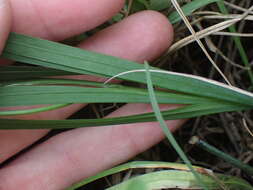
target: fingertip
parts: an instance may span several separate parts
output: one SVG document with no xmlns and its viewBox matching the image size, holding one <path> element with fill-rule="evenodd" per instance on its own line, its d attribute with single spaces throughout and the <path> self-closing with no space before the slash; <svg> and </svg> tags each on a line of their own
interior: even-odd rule
<svg viewBox="0 0 253 190">
<path fill-rule="evenodd" d="M 156 39 L 157 42 L 161 42 L 159 44 L 163 46 L 164 48 L 168 48 L 171 44 L 173 40 L 174 34 L 173 26 L 172 26 L 167 17 L 159 12 L 150 10 L 146 10 L 148 11 L 143 11 L 137 14 L 140 18 L 138 19 L 143 20 L 147 23 L 147 29 L 150 29 L 153 34 L 153 38 Z"/>
<path fill-rule="evenodd" d="M 11 24 L 11 11 L 10 4 L 8 0 L 0 0 L 0 55 L 4 47 L 6 39 L 7 39 L 10 30 Z"/>
</svg>

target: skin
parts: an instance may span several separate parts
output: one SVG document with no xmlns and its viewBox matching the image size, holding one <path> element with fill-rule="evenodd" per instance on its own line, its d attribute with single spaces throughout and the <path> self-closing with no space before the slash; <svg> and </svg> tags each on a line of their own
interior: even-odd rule
<svg viewBox="0 0 253 190">
<path fill-rule="evenodd" d="M 21 187 L 26 190 L 57 190 L 63 189 L 76 182 L 127 160 L 162 140 L 164 136 L 157 122 L 148 123 L 77 129 L 65 132 L 55 136 L 35 147 L 0 169 L 0 190 L 15 190 Z M 119 11 L 124 4 L 124 0 L 74 0 L 69 5 L 68 0 L 9 0 L 0 0 L 0 52 L 4 44 L 9 30 L 50 40 L 58 41 L 91 29 L 106 21 Z M 82 48 L 135 61 L 142 63 L 145 60 L 153 60 L 169 47 L 173 38 L 173 30 L 167 19 L 159 13 L 152 11 L 143 11 L 127 18 L 121 22 L 99 32 L 78 46 Z M 46 134 L 48 130 L 20 130 L 16 131 L 2 130 L 0 134 L 0 163 L 14 155 Z M 22 119 L 64 119 L 86 105 L 78 104 L 54 111 L 43 113 L 14 117 Z M 112 113 L 107 117 L 113 117 L 152 111 L 150 105 L 144 104 L 128 104 Z M 183 124 L 183 120 L 167 121 L 168 125 L 173 132 Z M 161 109 L 175 108 L 175 105 L 162 105 Z M 87 76 L 73 76 L 72 78 L 87 79 Z M 12 10 L 12 25 L 10 28 L 11 12 Z M 5 60 L 0 64 L 6 64 Z"/>
</svg>

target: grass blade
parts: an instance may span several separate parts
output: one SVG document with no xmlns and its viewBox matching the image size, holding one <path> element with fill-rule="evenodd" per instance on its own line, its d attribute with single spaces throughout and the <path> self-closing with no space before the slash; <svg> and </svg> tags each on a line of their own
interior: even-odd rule
<svg viewBox="0 0 253 190">
<path fill-rule="evenodd" d="M 195 145 L 195 144 L 204 150 L 207 151 L 212 154 L 222 159 L 228 163 L 229 163 L 239 168 L 250 175 L 253 175 L 253 168 L 250 166 L 231 156 L 221 151 L 215 147 L 211 145 L 206 142 L 201 140 L 197 137 L 196 136 L 192 138 L 190 142 L 191 144 Z"/>
<path fill-rule="evenodd" d="M 124 124 L 133 123 L 154 121 L 156 120 L 153 113 L 145 113 L 147 114 L 142 114 L 122 117 L 95 119 L 62 120 L 35 120 L 31 121 L 27 120 L 5 119 L 0 119 L 0 129 L 52 129 L 73 128 L 88 127 L 112 125 Z M 181 119 L 186 118 L 191 118 L 204 115 L 224 112 L 235 111 L 239 111 L 249 109 L 249 107 L 240 106 L 231 104 L 226 105 L 222 105 L 218 102 L 216 105 L 212 104 L 213 105 L 198 105 L 188 106 L 181 108 L 173 110 L 164 111 L 162 112 L 164 119 L 169 120 Z"/>
<path fill-rule="evenodd" d="M 69 72 L 70 71 L 79 74 L 89 74 L 109 77 L 118 76 L 119 79 L 132 81 L 146 84 L 145 70 L 140 64 L 122 59 L 82 50 L 57 43 L 12 33 L 7 46 L 4 51 L 3 57 L 25 62 L 31 64 L 35 63 L 40 66 L 44 66 Z M 170 111 L 164 112 L 164 119 L 170 119 L 189 118 L 203 115 L 223 112 L 228 111 L 234 111 L 251 109 L 253 105 L 253 94 L 237 88 L 228 86 L 221 83 L 196 76 L 166 71 L 151 68 L 153 85 L 173 92 L 178 98 L 181 94 L 181 101 L 187 103 L 194 103 L 194 105 Z M 79 120 L 75 121 L 71 120 L 63 121 L 34 121 L 29 123 L 29 121 L 5 120 L 0 120 L 0 129 L 10 128 L 14 129 L 21 128 L 33 129 L 38 128 L 70 128 L 90 126 L 110 125 L 123 123 L 142 122 L 154 120 L 154 115 L 150 114 L 145 114 L 136 116 L 118 118 L 113 121 L 109 119 L 93 120 Z M 19 87 L 20 93 L 25 93 L 24 90 L 30 88 L 30 93 L 34 93 L 36 88 L 43 88 L 49 90 L 50 86 L 6 86 L 1 88 L 1 93 L 7 92 L 15 96 Z M 119 92 L 125 92 L 120 88 L 101 88 L 99 89 L 89 89 L 89 92 L 98 92 L 102 93 L 106 92 L 107 100 L 110 93 L 114 90 L 120 94 Z M 74 88 L 79 96 L 80 103 L 85 99 L 80 100 L 84 94 L 85 90 L 77 87 L 70 87 L 72 95 Z M 149 101 L 147 92 L 139 92 L 139 98 L 147 97 L 144 102 Z M 173 96 L 167 94 L 165 103 L 172 103 Z M 74 100 L 68 100 L 64 99 L 64 103 L 72 103 Z M 10 106 L 11 100 L 8 105 L 3 102 L 1 106 Z M 67 86 L 59 86 L 57 90 L 65 88 Z M 202 98 L 201 102 L 196 102 L 197 98 Z M 16 105 L 21 102 L 22 97 L 20 97 Z M 157 92 L 159 98 L 161 92 Z M 165 95 L 161 95 L 161 98 L 165 98 Z M 136 97 L 130 101 L 136 101 Z M 94 98 L 89 100 L 94 102 Z M 174 99 L 174 103 L 179 102 Z M 49 104 L 55 104 L 53 101 Z M 131 100 L 124 99 L 128 102 Z M 126 73 L 124 75 L 118 73 Z M 88 99 L 84 100 L 88 103 Z M 203 100 L 207 100 L 206 104 Z M 135 90 L 134 94 L 138 93 Z M 169 92 L 162 93 L 169 94 Z M 118 97 L 118 100 L 122 98 Z M 159 103 L 163 102 L 159 100 Z M 43 103 L 49 103 L 48 101 Z"/>
<path fill-rule="evenodd" d="M 101 172 L 94 176 L 89 177 L 70 187 L 65 190 L 74 190 L 79 188 L 89 183 L 101 178 L 121 172 L 127 170 L 132 169 L 143 168 L 164 169 L 168 169 L 164 171 L 167 175 L 171 174 L 173 174 L 168 172 L 174 171 L 178 172 L 175 174 L 179 174 L 179 178 L 175 179 L 175 175 L 170 175 L 172 177 L 168 177 L 167 176 L 166 181 L 175 181 L 180 180 L 180 184 L 178 184 L 179 186 L 187 183 L 191 181 L 192 183 L 190 184 L 194 184 L 197 186 L 194 176 L 190 173 L 186 171 L 190 171 L 189 170 L 187 166 L 183 164 L 165 162 L 147 161 L 136 161 L 132 162 L 129 162 Z M 209 188 L 212 187 L 218 189 L 220 185 L 216 183 L 217 178 L 218 179 L 230 189 L 233 190 L 239 190 L 237 189 L 246 190 L 252 190 L 252 187 L 246 182 L 245 181 L 235 177 L 227 176 L 219 174 L 214 174 L 216 179 L 215 179 L 211 176 L 207 176 L 208 171 L 204 168 L 202 168 L 194 166 L 194 168 L 205 175 L 204 179 L 207 184 L 210 185 Z M 164 178 L 164 174 L 161 178 L 157 178 L 149 179 L 150 180 L 148 181 L 153 183 L 154 179 L 158 179 L 157 180 Z M 111 187 L 114 188 L 119 187 L 123 184 L 118 186 L 118 185 Z M 189 175 L 187 176 L 191 178 L 184 178 L 185 175 Z M 133 178 L 129 180 L 136 180 L 136 178 Z M 179 172 L 184 172 L 180 174 Z"/>
<path fill-rule="evenodd" d="M 205 184 L 198 173 L 195 170 L 191 164 L 191 163 L 179 145 L 175 139 L 171 132 L 167 126 L 163 117 L 160 111 L 160 110 L 156 97 L 153 86 L 150 73 L 149 71 L 149 67 L 147 63 L 145 63 L 146 75 L 147 79 L 147 83 L 149 94 L 150 99 L 153 110 L 158 121 L 164 133 L 169 141 L 180 157 L 188 167 L 193 174 L 199 184 L 199 185 L 203 187 L 203 189 L 208 190 L 207 186 Z"/>
<path fill-rule="evenodd" d="M 51 76 L 70 75 L 74 75 L 74 73 L 70 73 L 65 71 L 63 71 L 47 68 L 42 67 L 24 66 L 1 66 L 0 69 L 0 81 L 6 81 L 22 79 L 36 78 L 43 77 Z"/>
<path fill-rule="evenodd" d="M 0 107 L 21 106 L 37 105 L 48 104 L 55 104 L 78 103 L 149 103 L 148 91 L 144 89 L 141 89 L 125 87 L 115 88 L 117 87 L 101 88 L 80 87 L 72 86 L 59 86 L 52 85 L 48 86 L 10 86 L 0 87 Z M 173 93 L 169 93 L 158 91 L 157 94 L 159 103 L 166 104 L 183 104 L 206 103 L 212 103 L 215 101 L 195 96 L 180 94 Z"/>
<path fill-rule="evenodd" d="M 167 171 L 159 171 L 141 175 L 136 177 L 134 177 L 119 184 L 106 189 L 107 190 L 130 190 L 128 189 L 135 190 L 144 190 L 165 189 L 198 189 L 202 187 L 198 185 L 198 183 L 190 172 L 171 170 Z M 214 183 L 211 177 L 201 175 L 201 180 L 204 181 L 209 190 L 213 190 L 218 188 L 218 185 Z"/>
<path fill-rule="evenodd" d="M 65 71 L 69 71 L 81 74 L 88 74 L 111 77 L 127 71 L 135 71 L 134 73 L 129 73 L 128 75 L 124 75 L 117 77 L 123 80 L 128 80 L 146 84 L 145 77 L 142 66 L 137 63 L 114 57 L 86 51 L 57 43 L 39 39 L 16 34 L 12 34 L 8 41 L 8 44 L 4 50 L 3 57 L 25 62 L 31 64 L 35 64 Z M 220 83 L 209 80 L 203 78 L 190 75 L 170 72 L 166 72 L 166 75 L 157 72 L 164 72 L 162 71 L 157 71 L 156 73 L 152 73 L 152 77 L 154 86 L 177 91 L 181 93 L 185 93 L 190 94 L 228 101 L 237 103 L 253 105 L 252 94 L 233 87 L 229 87 Z M 139 74 L 136 70 L 140 70 Z"/>
<path fill-rule="evenodd" d="M 158 168 L 175 169 L 179 170 L 188 171 L 188 167 L 182 164 L 165 162 L 149 161 L 134 161 L 132 162 L 126 163 L 107 170 L 103 171 L 96 175 L 85 179 L 76 184 L 75 184 L 67 189 L 65 190 L 74 190 L 87 184 L 101 178 L 111 175 L 127 170 L 131 169 L 144 168 Z M 202 168 L 194 166 L 194 168 L 199 169 L 200 172 Z"/>
<path fill-rule="evenodd" d="M 182 6 L 182 11 L 184 12 L 185 16 L 189 16 L 192 13 L 198 9 L 207 5 L 215 2 L 219 2 L 221 0 L 194 0 L 192 1 L 187 3 L 186 5 Z M 174 24 L 182 20 L 182 19 L 177 11 L 173 12 L 173 13 L 169 15 L 169 19 L 172 24 Z"/>
<path fill-rule="evenodd" d="M 31 109 L 20 110 L 8 111 L 0 111 L 0 116 L 12 116 L 17 115 L 32 114 L 42 112 L 49 111 L 65 107 L 70 105 L 72 104 L 56 104 L 58 105 L 54 105 L 43 107 Z"/>
<path fill-rule="evenodd" d="M 9 86 L 27 86 L 46 85 L 65 85 L 77 86 L 81 86 L 100 87 L 104 87 L 104 84 L 99 82 L 88 81 L 84 80 L 64 79 L 51 79 L 43 78 L 41 79 L 37 79 L 19 80 L 15 80 L 0 82 L 0 86 L 6 87 Z M 113 85 L 108 85 L 108 87 L 124 87 L 120 85 L 112 84 Z"/>
</svg>

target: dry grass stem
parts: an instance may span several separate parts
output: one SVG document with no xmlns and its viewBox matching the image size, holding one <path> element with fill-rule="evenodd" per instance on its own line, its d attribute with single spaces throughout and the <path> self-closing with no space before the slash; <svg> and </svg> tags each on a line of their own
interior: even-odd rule
<svg viewBox="0 0 253 190">
<path fill-rule="evenodd" d="M 234 9 L 240 11 L 245 12 L 248 10 L 244 8 L 236 5 L 232 3 L 225 1 L 224 0 L 225 5 L 226 5 Z M 253 14 L 253 11 L 248 12 L 252 14 Z"/>
<path fill-rule="evenodd" d="M 168 53 L 170 53 L 174 52 L 183 47 L 195 41 L 195 38 L 201 39 L 211 34 L 213 34 L 217 32 L 225 29 L 229 27 L 240 20 L 238 17 L 237 19 L 227 20 L 209 27 L 187 37 L 173 44 L 168 51 Z"/>
<path fill-rule="evenodd" d="M 228 79 L 227 78 L 219 68 L 215 62 L 213 61 L 212 57 L 211 57 L 203 44 L 196 34 L 195 30 L 193 28 L 188 20 L 184 14 L 180 6 L 176 0 L 171 0 L 172 4 L 173 4 L 177 11 L 180 15 L 185 23 L 192 34 L 194 38 L 194 39 L 198 44 L 201 48 L 204 53 L 208 59 L 212 64 L 214 68 L 218 71 L 225 81 L 231 86 L 232 86 Z"/>
<path fill-rule="evenodd" d="M 225 32 L 215 32 L 217 33 L 213 33 L 212 35 L 217 35 L 226 36 L 230 36 L 245 37 L 253 37 L 253 33 L 239 33 Z"/>
<path fill-rule="evenodd" d="M 242 122 L 243 120 L 243 125 L 250 135 L 253 137 L 253 134 L 249 128 L 245 119 L 243 117 Z"/>
</svg>

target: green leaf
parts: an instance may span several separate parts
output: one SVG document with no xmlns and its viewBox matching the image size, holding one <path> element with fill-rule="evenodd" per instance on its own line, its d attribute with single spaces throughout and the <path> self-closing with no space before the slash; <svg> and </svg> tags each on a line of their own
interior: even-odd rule
<svg viewBox="0 0 253 190">
<path fill-rule="evenodd" d="M 119 88 L 91 88 L 85 87 L 63 86 L 8 86 L 4 87 L 0 87 L 0 107 L 17 106 L 39 105 L 42 104 L 54 104 L 77 103 L 148 103 L 149 101 L 148 93 L 145 89 L 125 88 L 127 87 Z M 188 104 L 201 101 L 206 102 L 200 98 L 183 95 L 177 95 L 169 93 L 161 92 L 157 92 L 159 103 L 181 103 Z"/>
<path fill-rule="evenodd" d="M 172 170 L 167 171 L 162 171 L 154 172 L 146 174 L 131 178 L 117 185 L 107 188 L 107 190 L 123 190 L 136 189 L 139 187 L 140 190 L 167 189 L 175 188 L 178 189 L 202 189 L 198 184 L 194 177 L 192 173 L 186 171 Z M 201 175 L 201 178 L 205 183 L 207 185 L 209 190 L 224 189 L 220 185 L 220 183 L 225 185 L 225 188 L 232 190 L 252 190 L 253 188 L 245 181 L 234 177 L 215 174 L 214 178 L 210 176 L 206 175 Z M 219 182 L 216 181 L 219 180 Z"/>
<path fill-rule="evenodd" d="M 70 75 L 74 75 L 74 73 L 67 72 L 65 71 L 57 70 L 49 68 L 42 67 L 26 66 L 1 66 L 0 69 L 0 81 L 7 81 L 21 79 L 25 79 L 34 78 L 51 76 Z"/>
<path fill-rule="evenodd" d="M 89 177 L 85 179 L 80 182 L 75 184 L 67 189 L 68 190 L 74 190 L 83 186 L 98 179 L 114 174 L 130 169 L 147 168 L 153 168 L 172 169 L 188 171 L 188 170 L 187 166 L 183 165 L 184 164 L 166 162 L 152 161 L 132 161 L 115 167 L 101 172 L 94 176 Z M 197 169 L 202 169 L 202 168 L 195 166 L 193 167 Z"/>
<path fill-rule="evenodd" d="M 56 105 L 46 106 L 44 107 L 34 108 L 22 110 L 23 109 L 19 110 L 5 111 L 0 111 L 0 116 L 10 116 L 17 115 L 32 114 L 42 112 L 49 111 L 65 107 L 69 105 L 72 105 L 70 104 L 58 104 Z"/>
<path fill-rule="evenodd" d="M 148 90 L 150 98 L 150 103 L 151 101 L 152 108 L 159 123 L 161 128 L 169 141 L 180 157 L 188 167 L 192 173 L 198 183 L 204 190 L 208 190 L 208 189 L 205 183 L 198 173 L 195 170 L 192 165 L 190 161 L 187 157 L 184 152 L 179 145 L 174 137 L 172 133 L 168 127 L 160 111 L 159 105 L 157 101 L 156 94 L 155 94 L 153 86 L 150 72 L 148 63 L 145 62 L 146 75 L 147 81 Z"/>
<path fill-rule="evenodd" d="M 57 43 L 12 33 L 9 39 L 6 47 L 3 53 L 3 57 L 27 63 L 79 74 L 88 74 L 109 77 L 118 76 L 119 79 L 137 82 L 146 84 L 145 71 L 142 66 L 137 63 L 114 57 L 87 51 Z M 253 105 L 253 94 L 248 92 L 197 76 L 164 71 L 151 68 L 150 70 L 154 86 L 162 88 L 165 94 L 160 97 L 159 103 L 188 103 L 193 105 L 164 113 L 164 119 L 170 119 L 189 118 L 208 114 L 219 113 L 227 111 L 235 111 L 251 109 Z M 1 94 L 2 106 L 7 106 L 14 105 L 33 104 L 36 102 L 34 96 L 41 103 L 49 103 L 50 99 L 55 97 L 55 101 L 50 103 L 56 102 L 66 103 L 81 102 L 109 102 L 109 97 L 114 92 L 119 95 L 132 93 L 138 95 L 138 97 L 131 96 L 127 97 L 123 97 L 125 102 L 147 102 L 147 92 L 135 90 L 124 90 L 124 88 L 101 88 L 93 89 L 77 87 L 63 86 L 56 86 L 52 88 L 52 86 L 5 86 L 1 88 Z M 109 125 L 123 123 L 143 122 L 155 120 L 153 114 L 143 115 L 119 118 L 112 120 L 108 119 L 96 120 L 62 121 L 34 121 L 30 123 L 27 121 L 19 121 L 20 126 L 14 123 L 18 121 L 0 120 L 0 128 L 11 128 L 15 129 L 20 128 L 70 128 L 75 127 Z M 122 97 L 118 96 L 113 101 L 110 97 L 110 102 L 123 102 Z M 91 97 L 96 93 L 105 94 L 96 99 L 96 97 Z M 62 95 L 66 91 L 72 98 Z M 52 95 L 50 98 L 44 98 L 48 93 Z M 99 99 L 102 97 L 106 98 L 103 100 Z M 90 93 L 88 96 L 83 93 Z"/>
<path fill-rule="evenodd" d="M 145 10 L 149 8 L 149 4 L 148 4 L 147 0 L 133 0 L 131 8 L 131 11 L 129 12 L 133 13 Z"/>
<path fill-rule="evenodd" d="M 4 119 L 0 119 L 0 129 L 52 129 L 73 128 L 88 127 L 112 125 L 124 124 L 133 123 L 144 122 L 155 121 L 156 119 L 153 113 L 147 113 L 145 114 L 141 114 L 129 116 L 109 118 L 97 119 L 85 119 L 71 120 L 73 119 L 67 120 L 26 120 Z M 228 104 L 228 105 L 224 104 L 216 103 L 218 104 L 206 105 L 207 104 L 187 106 L 177 109 L 164 111 L 162 112 L 164 119 L 168 120 L 172 120 L 186 118 L 190 118 L 209 114 L 225 112 L 232 111 L 237 111 L 249 109 L 249 107 Z"/>
<path fill-rule="evenodd" d="M 4 87 L 11 86 L 26 86 L 43 85 L 64 85 L 81 86 L 100 87 L 105 87 L 105 86 L 103 83 L 90 81 L 83 80 L 67 79 L 51 79 L 44 78 L 40 79 L 36 79 L 18 80 L 12 80 L 0 82 L 0 86 Z M 108 87 L 122 87 L 124 86 L 113 84 L 109 84 L 111 85 L 106 85 Z"/>
<path fill-rule="evenodd" d="M 149 8 L 153 10 L 160 11 L 164 9 L 169 8 L 171 6 L 171 2 L 168 0 L 150 0 L 150 4 Z"/>
<path fill-rule="evenodd" d="M 111 190 L 114 189 L 118 189 L 125 188 L 129 185 L 131 185 L 131 189 L 136 187 L 135 185 L 139 186 L 140 184 L 142 187 L 142 182 L 146 183 L 147 187 L 155 189 L 163 188 L 167 187 L 174 187 L 177 185 L 182 188 L 190 188 L 188 185 L 195 186 L 199 187 L 193 175 L 189 171 L 186 165 L 177 163 L 162 162 L 148 161 L 135 161 L 133 162 L 129 162 L 101 172 L 94 176 L 87 178 L 76 184 L 66 189 L 69 190 L 74 190 L 83 186 L 98 179 L 130 169 L 143 168 L 166 169 L 160 173 L 155 172 L 131 178 L 127 180 L 120 184 L 113 186 Z M 252 186 L 245 181 L 236 177 L 228 176 L 219 174 L 211 173 L 210 177 L 207 174 L 208 170 L 207 169 L 194 166 L 194 168 L 200 172 L 200 173 L 204 171 L 205 175 L 202 175 L 202 177 L 209 186 L 209 188 L 219 188 L 219 184 L 222 183 L 226 185 L 230 190 L 252 190 Z M 216 183 L 218 179 L 219 183 Z M 189 187 L 184 187 L 187 185 Z"/>
<path fill-rule="evenodd" d="M 221 0 L 194 0 L 181 7 L 186 17 L 187 16 L 188 16 L 195 11 L 200 8 L 212 3 L 220 1 Z M 175 12 L 174 12 L 169 15 L 169 19 L 172 24 L 174 24 L 180 21 L 181 21 L 182 18 L 180 16 L 176 10 Z"/>
<path fill-rule="evenodd" d="M 135 70 L 140 70 L 143 72 L 138 72 L 130 73 L 126 75 L 122 75 L 118 77 L 123 80 L 127 80 L 146 84 L 145 75 L 143 68 L 140 64 L 126 60 L 114 57 L 87 51 L 53 42 L 30 37 L 13 33 L 10 37 L 2 56 L 3 57 L 23 62 L 70 72 L 74 72 L 78 74 L 89 74 L 93 75 L 111 77 L 123 72 Z M 253 106 L 253 98 L 252 94 L 238 89 L 227 86 L 223 84 L 195 76 L 177 73 L 173 72 L 161 73 L 156 72 L 152 72 L 152 77 L 154 86 L 177 91 L 178 92 L 216 99 L 223 101 L 228 101 L 240 104 L 244 104 L 249 106 Z"/>
<path fill-rule="evenodd" d="M 183 189 L 199 189 L 201 188 L 196 181 L 192 173 L 184 171 L 168 170 L 170 171 L 162 171 L 154 172 L 134 177 L 119 184 L 106 189 L 107 190 L 124 190 L 135 189 L 139 188 L 139 190 L 143 190 L 164 189 L 176 188 Z M 213 190 L 218 188 L 219 186 L 213 181 L 211 177 L 206 176 L 202 175 L 201 178 L 207 185 L 209 190 Z"/>
</svg>

